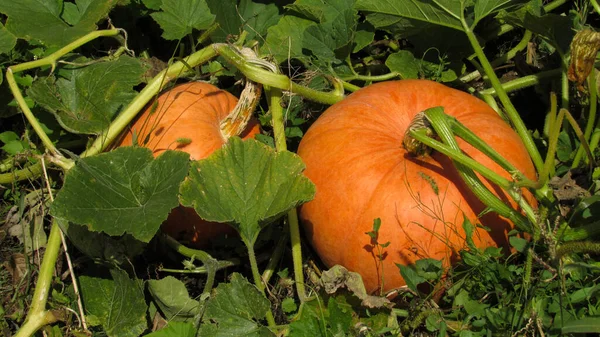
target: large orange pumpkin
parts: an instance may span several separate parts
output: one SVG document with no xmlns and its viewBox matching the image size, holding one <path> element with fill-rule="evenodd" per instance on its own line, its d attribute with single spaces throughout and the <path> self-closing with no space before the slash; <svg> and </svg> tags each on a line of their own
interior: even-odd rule
<svg viewBox="0 0 600 337">
<path fill-rule="evenodd" d="M 192 82 L 179 85 L 163 93 L 153 102 L 146 109 L 137 119 L 124 136 L 117 142 L 117 146 L 124 146 L 133 145 L 135 136 L 136 143 L 151 149 L 155 157 L 168 149 L 186 151 L 192 160 L 198 160 L 208 157 L 211 153 L 224 145 L 226 141 L 221 131 L 221 123 L 235 107 L 238 100 L 235 96 L 210 84 L 199 82 Z M 181 206 L 172 210 L 167 219 L 161 227 L 164 232 L 177 239 L 193 247 L 203 248 L 214 238 L 221 235 L 235 233 L 233 228 L 225 224 L 208 222 L 201 219 L 197 214 L 194 209 Z M 260 132 L 258 122 L 251 118 L 245 130 L 240 136 L 245 139 L 250 138 Z"/>
<path fill-rule="evenodd" d="M 441 259 L 447 267 L 457 259 L 459 250 L 465 246 L 465 234 L 463 228 L 463 215 L 474 224 L 480 222 L 491 230 L 477 229 L 473 238 L 477 247 L 498 246 L 507 247 L 507 233 L 514 227 L 511 222 L 495 214 L 477 217 L 486 208 L 464 184 L 449 158 L 438 153 L 418 158 L 409 155 L 402 145 L 405 132 L 416 114 L 431 107 L 442 106 L 446 113 L 458 119 L 531 179 L 535 179 L 536 173 L 525 148 L 517 134 L 484 102 L 463 92 L 427 80 L 405 80 L 375 84 L 359 90 L 340 102 L 330 107 L 309 129 L 302 140 L 298 152 L 307 166 L 305 173 L 314 183 L 317 189 L 315 198 L 301 207 L 300 216 L 309 240 L 326 266 L 339 264 L 362 275 L 367 291 L 373 292 L 379 289 L 389 290 L 406 285 L 396 264 L 409 265 L 422 258 Z M 461 139 L 457 139 L 461 149 L 474 159 L 506 177 L 511 177 L 490 159 Z M 375 217 L 381 219 L 378 243 L 391 242 L 384 250 L 384 261 L 379 265 L 371 238 L 364 233 L 371 231 Z M 487 186 L 504 200 L 509 200 L 504 192 L 484 181 Z M 535 205 L 533 197 L 524 190 L 526 199 Z M 383 287 L 380 280 L 382 272 L 385 277 Z"/>
</svg>

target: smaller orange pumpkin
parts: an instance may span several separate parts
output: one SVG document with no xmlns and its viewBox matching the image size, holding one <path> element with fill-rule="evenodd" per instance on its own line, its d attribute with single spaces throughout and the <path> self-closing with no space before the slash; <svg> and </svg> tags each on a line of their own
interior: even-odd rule
<svg viewBox="0 0 600 337">
<path fill-rule="evenodd" d="M 169 90 L 164 92 L 140 114 L 129 130 L 116 143 L 117 147 L 137 144 L 151 149 L 155 157 L 168 149 L 189 152 L 191 160 L 199 160 L 207 157 L 226 143 L 227 138 L 222 129 L 222 123 L 235 108 L 238 100 L 235 96 L 210 84 L 199 82 L 192 82 L 178 85 Z M 180 206 L 173 209 L 161 227 L 162 231 L 176 239 L 190 246 L 198 248 L 206 247 L 210 241 L 219 236 L 227 234 L 234 234 L 235 230 L 227 224 L 209 222 L 201 219 L 193 208 Z M 259 124 L 256 119 L 250 118 L 248 124 L 239 136 L 245 139 L 251 138 L 260 132 Z M 245 113 L 252 114 L 251 108 Z"/>
</svg>

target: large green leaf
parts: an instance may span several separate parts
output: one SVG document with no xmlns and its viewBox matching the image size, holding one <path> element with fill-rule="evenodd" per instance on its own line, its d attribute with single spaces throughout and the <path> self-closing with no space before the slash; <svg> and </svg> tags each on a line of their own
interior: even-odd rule
<svg viewBox="0 0 600 337">
<path fill-rule="evenodd" d="M 461 22 L 462 13 L 461 12 L 464 0 L 365 0 L 357 0 L 355 7 L 356 9 L 372 13 L 377 13 L 388 14 L 427 22 L 452 28 L 459 30 L 463 30 Z"/>
<path fill-rule="evenodd" d="M 107 335 L 111 337 L 138 337 L 147 327 L 146 312 L 148 308 L 144 298 L 143 283 L 139 280 L 129 278 L 126 272 L 119 270 L 111 270 L 112 280 L 94 277 L 82 276 L 79 279 L 82 297 L 88 315 L 93 315 L 97 317 L 102 325 Z"/>
<path fill-rule="evenodd" d="M 507 9 L 515 7 L 523 4 L 531 0 L 479 0 L 475 2 L 474 12 L 475 14 L 475 24 L 485 17 L 491 14 L 499 11 L 503 9 Z"/>
<path fill-rule="evenodd" d="M 151 14 L 152 18 L 160 25 L 163 30 L 162 37 L 168 40 L 178 40 L 191 33 L 193 29 L 203 30 L 208 28 L 214 21 L 215 17 L 210 11 L 205 0 L 162 0 L 161 11 Z"/>
<path fill-rule="evenodd" d="M 575 320 L 571 320 L 565 323 L 562 328 L 562 333 L 568 334 L 571 333 L 579 334 L 588 333 L 600 333 L 600 316 L 594 317 L 585 317 L 581 319 Z"/>
<path fill-rule="evenodd" d="M 294 58 L 305 61 L 306 57 L 303 53 L 303 45 L 304 33 L 309 27 L 317 25 L 314 21 L 293 16 L 283 16 L 276 25 L 269 27 L 266 41 L 261 50 L 264 53 L 271 55 L 280 63 L 289 58 Z"/>
<path fill-rule="evenodd" d="M 151 294 L 164 316 L 169 321 L 193 321 L 194 316 L 198 313 L 199 307 L 199 302 L 190 298 L 189 294 L 184 284 L 180 281 L 171 276 L 158 280 L 148 280 L 148 288 Z"/>
<path fill-rule="evenodd" d="M 202 218 L 209 221 L 226 222 L 236 228 L 246 242 L 253 243 L 262 227 L 288 210 L 313 198 L 315 191 L 314 185 L 301 173 L 305 167 L 302 161 L 296 154 L 289 152 L 278 152 L 255 140 L 242 141 L 239 137 L 232 137 L 227 145 L 216 151 L 206 159 L 194 162 L 191 167 L 188 179 L 181 185 L 181 203 L 186 206 L 192 206 Z"/>
<path fill-rule="evenodd" d="M 167 151 L 154 160 L 149 148 L 123 147 L 111 152 L 78 160 L 76 165 L 66 175 L 64 184 L 51 208 L 51 214 L 75 223 L 84 224 L 94 231 L 100 231 L 115 236 L 129 233 L 140 241 L 147 242 L 152 238 L 172 208 L 178 206 L 177 193 L 179 185 L 187 173 L 189 154 L 178 151 Z"/>
<path fill-rule="evenodd" d="M 274 336 L 274 334 L 259 322 L 266 317 L 266 313 L 270 308 L 270 303 L 266 297 L 253 285 L 248 282 L 244 277 L 237 273 L 233 273 L 229 283 L 221 283 L 218 287 L 213 290 L 212 295 L 207 304 L 205 313 L 203 317 L 204 323 L 201 325 L 200 336 Z"/>
<path fill-rule="evenodd" d="M 0 23 L 0 54 L 4 54 L 10 52 L 14 47 L 16 43 L 16 37 L 11 33 Z"/>
<path fill-rule="evenodd" d="M 562 52 L 566 52 L 569 48 L 571 42 L 574 35 L 573 18 L 552 13 L 541 15 L 538 6 L 530 5 L 513 12 L 501 11 L 498 17 L 510 24 L 521 27 L 531 31 L 536 34 L 545 39 L 555 47 L 560 48 Z"/>
<path fill-rule="evenodd" d="M 187 323 L 181 322 L 169 321 L 166 327 L 160 330 L 151 333 L 145 336 L 148 337 L 196 337 L 196 329 L 192 323 Z"/>
<path fill-rule="evenodd" d="M 99 134 L 109 126 L 115 114 L 137 94 L 132 88 L 140 82 L 145 70 L 141 62 L 134 58 L 127 56 L 123 56 L 114 61 L 93 63 L 87 66 L 61 70 L 61 75 L 66 76 L 57 79 L 53 76 L 37 80 L 27 92 L 35 101 L 53 113 L 57 118 L 60 124 L 67 130 L 74 133 Z"/>
<path fill-rule="evenodd" d="M 268 28 L 276 24 L 280 20 L 279 7 L 273 3 L 259 3 L 248 0 L 207 0 L 207 3 L 212 13 L 216 14 L 216 20 L 219 24 L 219 28 L 211 36 L 211 40 L 223 42 L 227 40 L 227 35 L 238 35 L 243 31 L 248 32 L 247 39 L 257 39 L 262 40 L 266 34 Z"/>
<path fill-rule="evenodd" d="M 8 16 L 6 27 L 11 33 L 20 38 L 38 40 L 49 46 L 63 46 L 88 33 L 96 30 L 96 22 L 106 17 L 112 7 L 116 4 L 118 0 L 76 0 L 74 4 L 70 4 L 65 7 L 62 0 L 0 0 L 0 12 Z M 62 16 L 65 11 L 66 18 Z"/>
</svg>

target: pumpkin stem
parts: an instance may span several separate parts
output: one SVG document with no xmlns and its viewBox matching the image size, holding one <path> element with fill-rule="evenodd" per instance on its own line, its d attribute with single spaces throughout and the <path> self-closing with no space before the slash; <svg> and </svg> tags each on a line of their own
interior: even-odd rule
<svg viewBox="0 0 600 337">
<path fill-rule="evenodd" d="M 435 136 L 435 132 L 433 128 L 424 111 L 420 111 L 422 112 L 417 113 L 409 125 L 408 129 L 405 132 L 403 139 L 403 146 L 407 151 L 411 155 L 417 157 L 427 156 L 432 153 L 432 148 L 428 146 L 422 142 L 416 139 L 411 135 L 411 131 L 422 133 L 427 137 L 431 138 Z"/>
<path fill-rule="evenodd" d="M 222 120 L 220 124 L 220 128 L 223 138 L 227 141 L 230 137 L 239 135 L 245 130 L 260 99 L 262 92 L 262 84 L 246 79 L 246 83 L 236 106 L 231 113 Z M 265 64 L 270 64 L 263 60 L 258 58 L 253 50 L 249 48 L 243 48 L 240 52 L 244 57 L 250 60 L 254 63 Z"/>
</svg>

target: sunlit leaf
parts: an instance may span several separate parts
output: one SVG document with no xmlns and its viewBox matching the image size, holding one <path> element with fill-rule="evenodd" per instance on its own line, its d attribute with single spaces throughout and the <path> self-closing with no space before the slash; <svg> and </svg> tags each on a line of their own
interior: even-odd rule
<svg viewBox="0 0 600 337">
<path fill-rule="evenodd" d="M 137 94 L 132 87 L 141 82 L 141 77 L 145 70 L 141 63 L 137 59 L 125 56 L 113 61 L 95 63 L 85 66 L 60 71 L 65 77 L 56 78 L 53 76 L 36 80 L 33 85 L 27 92 L 35 101 L 53 113 L 57 118 L 60 124 L 67 130 L 74 133 L 98 134 L 108 127 L 116 113 L 126 105 Z"/>
<path fill-rule="evenodd" d="M 232 137 L 226 146 L 216 151 L 206 159 L 194 162 L 191 167 L 188 179 L 181 185 L 181 204 L 193 207 L 202 218 L 211 221 L 229 223 L 238 230 L 243 239 L 253 243 L 262 227 L 288 210 L 304 202 L 311 200 L 315 192 L 314 186 L 302 173 L 305 167 L 302 161 L 296 154 L 289 152 L 278 152 L 255 140 L 242 141 L 239 137 Z"/>
<path fill-rule="evenodd" d="M 151 14 L 152 18 L 160 25 L 163 30 L 162 37 L 168 40 L 178 40 L 191 33 L 193 29 L 201 30 L 206 29 L 214 22 L 215 17 L 210 11 L 205 0 L 162 0 L 161 11 Z"/>
<path fill-rule="evenodd" d="M 118 0 L 75 0 L 75 8 L 68 6 L 68 23 L 63 17 L 63 0 L 2 0 L 0 4 L 0 12 L 8 16 L 6 23 L 6 29 L 19 38 L 38 40 L 49 46 L 63 46 L 88 33 L 96 30 L 96 23 L 106 17 L 111 8 L 116 4 Z"/>
<path fill-rule="evenodd" d="M 199 303 L 197 300 L 191 299 L 185 285 L 179 280 L 171 276 L 169 276 L 159 280 L 148 280 L 148 288 L 156 303 L 167 320 L 172 321 L 188 321 L 193 322 L 193 317 L 198 313 L 199 307 Z"/>
</svg>

